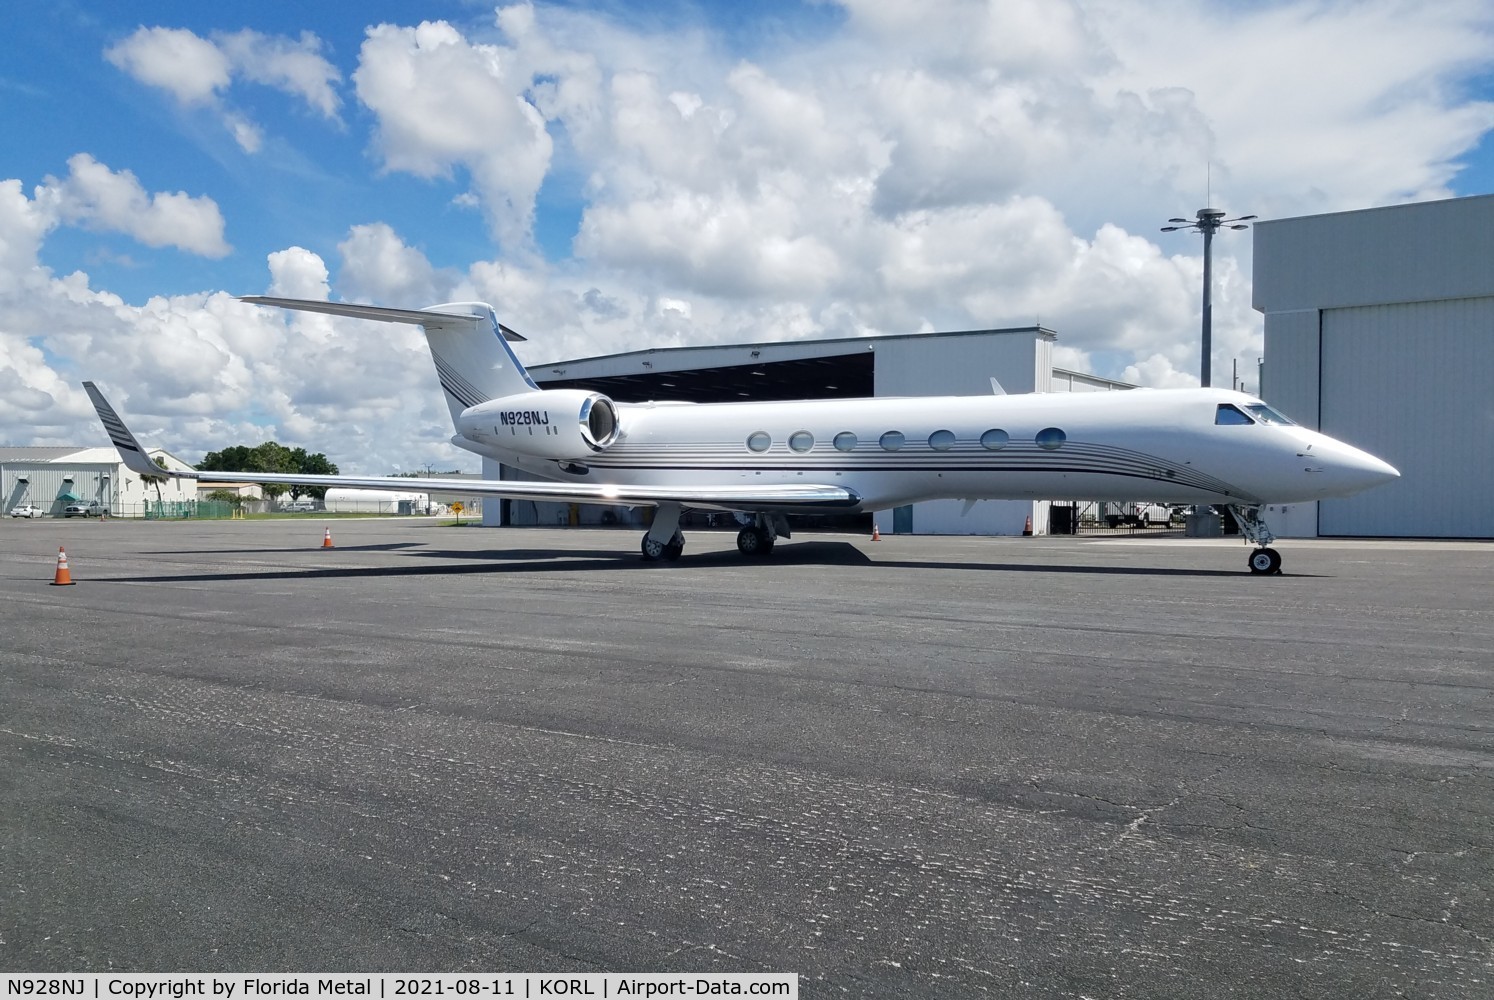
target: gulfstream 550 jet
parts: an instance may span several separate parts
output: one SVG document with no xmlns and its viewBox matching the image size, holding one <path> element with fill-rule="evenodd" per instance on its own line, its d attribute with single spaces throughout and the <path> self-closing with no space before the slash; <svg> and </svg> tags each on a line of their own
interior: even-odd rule
<svg viewBox="0 0 1494 1000">
<path fill-rule="evenodd" d="M 1397 470 L 1374 456 L 1326 435 L 1298 426 L 1253 396 L 1219 389 L 1138 390 L 1115 392 L 709 403 L 620 403 L 591 390 L 538 388 L 507 343 L 521 338 L 499 322 L 487 303 L 454 303 L 418 310 L 254 296 L 250 303 L 423 327 L 455 430 L 452 444 L 539 478 L 530 481 L 165 471 L 156 466 L 94 384 L 83 383 L 126 466 L 143 475 L 292 484 L 459 492 L 493 497 L 657 508 L 640 547 L 645 560 L 678 559 L 685 543 L 678 527 L 682 511 L 692 508 L 743 514 L 749 522 L 736 540 L 744 555 L 765 555 L 788 529 L 785 514 L 820 511 L 869 512 L 932 499 L 1144 499 L 1166 503 L 1224 505 L 1254 547 L 1248 565 L 1256 573 L 1277 573 L 1281 561 L 1260 511 L 1264 505 L 1343 497 L 1397 478 Z"/>
</svg>

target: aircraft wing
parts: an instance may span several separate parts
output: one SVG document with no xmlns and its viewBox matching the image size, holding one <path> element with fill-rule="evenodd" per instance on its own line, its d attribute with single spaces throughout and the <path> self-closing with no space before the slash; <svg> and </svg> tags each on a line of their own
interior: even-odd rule
<svg viewBox="0 0 1494 1000">
<path fill-rule="evenodd" d="M 637 486 L 621 484 L 328 475 L 198 470 L 182 471 L 165 469 L 156 465 L 93 382 L 83 383 L 105 428 L 127 467 L 144 477 L 334 487 L 453 493 L 500 498 L 629 506 L 654 506 L 664 503 L 677 503 L 683 506 L 752 511 L 801 511 L 810 509 L 854 507 L 861 500 L 858 494 L 843 487 L 816 484 L 716 486 Z"/>
<path fill-rule="evenodd" d="M 671 501 L 686 507 L 707 507 L 734 510 L 799 510 L 822 507 L 850 507 L 859 502 L 859 495 L 843 487 L 807 484 L 729 487 L 707 486 L 635 486 L 603 483 L 585 484 L 544 481 L 477 480 L 466 479 L 260 473 L 225 471 L 169 472 L 157 469 L 157 473 L 179 478 L 227 482 L 277 483 L 290 485 L 449 493 L 499 498 L 628 506 L 653 506 Z"/>
</svg>

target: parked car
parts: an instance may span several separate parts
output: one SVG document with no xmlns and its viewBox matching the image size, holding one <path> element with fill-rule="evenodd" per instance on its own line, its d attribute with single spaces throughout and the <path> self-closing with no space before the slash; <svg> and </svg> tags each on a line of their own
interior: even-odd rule
<svg viewBox="0 0 1494 1000">
<path fill-rule="evenodd" d="M 90 501 L 71 504 L 64 508 L 63 517 L 81 516 L 94 517 L 102 516 L 107 513 L 107 507 L 103 504 L 96 501 Z"/>
<path fill-rule="evenodd" d="M 1170 506 L 1161 504 L 1139 502 L 1128 505 L 1122 511 L 1106 514 L 1105 521 L 1108 527 L 1115 528 L 1125 525 L 1135 527 L 1149 527 L 1153 525 L 1168 526 L 1174 513 Z"/>
<path fill-rule="evenodd" d="M 18 504 L 9 511 L 11 517 L 19 517 L 34 518 L 43 516 L 43 510 L 32 503 Z"/>
<path fill-rule="evenodd" d="M 282 504 L 280 510 L 284 512 L 314 512 L 318 509 L 315 501 L 309 500 L 298 500 Z"/>
</svg>

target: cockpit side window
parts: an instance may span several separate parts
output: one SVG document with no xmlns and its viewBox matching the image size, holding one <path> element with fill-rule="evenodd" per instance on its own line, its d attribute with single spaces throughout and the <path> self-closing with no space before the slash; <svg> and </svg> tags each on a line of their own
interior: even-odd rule
<svg viewBox="0 0 1494 1000">
<path fill-rule="evenodd" d="M 1250 416 L 1232 404 L 1225 403 L 1217 405 L 1215 424 L 1220 425 L 1246 425 L 1254 423 Z"/>
<path fill-rule="evenodd" d="M 1247 404 L 1245 408 L 1262 424 L 1282 426 L 1293 426 L 1294 422 L 1265 404 Z"/>
</svg>

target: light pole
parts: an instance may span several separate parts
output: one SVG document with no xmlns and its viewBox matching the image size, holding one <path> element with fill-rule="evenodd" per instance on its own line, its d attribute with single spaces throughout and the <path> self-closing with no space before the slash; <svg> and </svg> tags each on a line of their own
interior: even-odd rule
<svg viewBox="0 0 1494 1000">
<path fill-rule="evenodd" d="M 1232 219 L 1225 219 L 1226 212 L 1212 208 L 1202 208 L 1197 211 L 1195 221 L 1178 218 L 1167 220 L 1174 225 L 1162 227 L 1161 231 L 1168 232 L 1191 230 L 1202 233 L 1204 241 L 1203 266 L 1201 386 L 1208 388 L 1211 384 L 1212 316 L 1212 240 L 1214 235 L 1221 227 L 1236 230 L 1244 230 L 1249 228 L 1246 222 L 1256 219 L 1256 215 L 1247 215 Z"/>
</svg>

